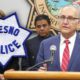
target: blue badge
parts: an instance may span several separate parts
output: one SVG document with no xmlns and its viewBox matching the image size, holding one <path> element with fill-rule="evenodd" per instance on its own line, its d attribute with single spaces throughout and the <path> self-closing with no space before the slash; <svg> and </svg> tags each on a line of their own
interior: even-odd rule
<svg viewBox="0 0 80 80">
<path fill-rule="evenodd" d="M 10 60 L 12 56 L 25 56 L 25 51 L 24 44 L 26 40 L 29 36 L 30 35 L 30 31 L 27 29 L 20 26 L 17 15 L 18 14 L 14 13 L 8 16 L 3 19 L 0 19 L 0 62 L 3 66 L 7 65 L 5 64 Z"/>
</svg>

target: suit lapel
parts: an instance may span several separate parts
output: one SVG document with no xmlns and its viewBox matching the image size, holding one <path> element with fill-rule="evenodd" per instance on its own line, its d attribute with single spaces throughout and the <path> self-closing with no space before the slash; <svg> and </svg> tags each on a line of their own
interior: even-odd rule
<svg viewBox="0 0 80 80">
<path fill-rule="evenodd" d="M 60 60 L 59 53 L 60 41 L 60 34 L 57 38 L 55 43 L 53 44 L 55 44 L 57 49 L 56 48 L 55 57 L 55 62 L 56 66 L 55 66 L 58 71 L 60 71 Z"/>
<path fill-rule="evenodd" d="M 78 34 L 77 34 L 74 46 L 73 50 L 70 61 L 68 68 L 69 72 L 70 70 L 72 66 L 72 65 L 77 58 L 79 51 L 79 49 L 80 45 L 79 47 L 80 41 L 79 37 L 80 35 Z"/>
</svg>

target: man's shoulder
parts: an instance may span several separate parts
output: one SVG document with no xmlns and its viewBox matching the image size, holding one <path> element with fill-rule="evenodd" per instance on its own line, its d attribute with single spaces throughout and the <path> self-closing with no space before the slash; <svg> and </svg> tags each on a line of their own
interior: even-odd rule
<svg viewBox="0 0 80 80">
<path fill-rule="evenodd" d="M 38 38 L 38 36 L 36 36 L 32 38 L 27 40 L 27 42 L 32 42 L 37 40 Z"/>
<path fill-rule="evenodd" d="M 42 41 L 42 43 L 46 43 L 53 42 L 57 41 L 59 39 L 59 35 L 55 35 L 57 36 L 53 36 Z"/>
</svg>

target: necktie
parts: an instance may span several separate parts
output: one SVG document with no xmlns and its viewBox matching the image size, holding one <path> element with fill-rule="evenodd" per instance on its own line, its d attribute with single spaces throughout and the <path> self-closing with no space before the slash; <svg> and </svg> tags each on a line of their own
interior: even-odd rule
<svg viewBox="0 0 80 80">
<path fill-rule="evenodd" d="M 68 43 L 69 45 L 69 40 L 66 40 L 64 41 L 66 45 L 63 52 L 62 62 L 61 67 L 62 71 L 67 71 L 69 60 L 69 50 Z"/>
</svg>

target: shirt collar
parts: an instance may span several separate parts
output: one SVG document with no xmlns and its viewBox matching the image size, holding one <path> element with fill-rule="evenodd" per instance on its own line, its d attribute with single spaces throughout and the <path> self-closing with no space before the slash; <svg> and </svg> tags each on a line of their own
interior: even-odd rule
<svg viewBox="0 0 80 80">
<path fill-rule="evenodd" d="M 76 38 L 77 33 L 75 31 L 75 34 L 67 40 L 71 41 L 70 42 L 70 43 L 74 43 Z M 61 44 L 63 44 L 65 39 L 62 35 L 62 33 L 60 39 Z"/>
</svg>

